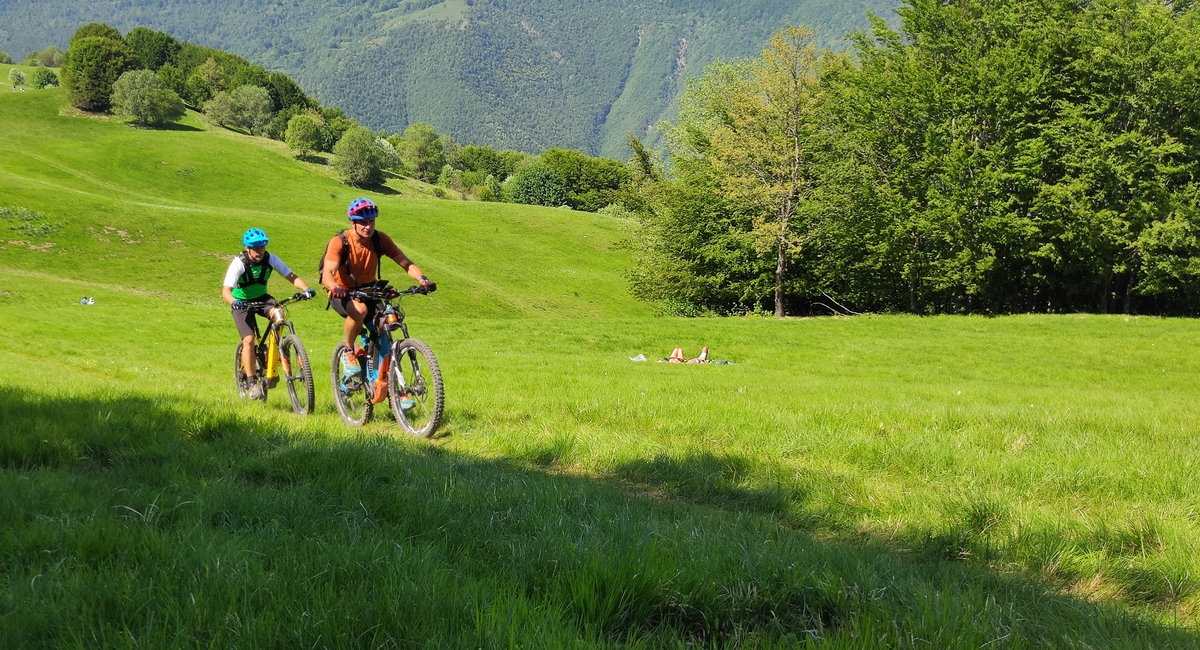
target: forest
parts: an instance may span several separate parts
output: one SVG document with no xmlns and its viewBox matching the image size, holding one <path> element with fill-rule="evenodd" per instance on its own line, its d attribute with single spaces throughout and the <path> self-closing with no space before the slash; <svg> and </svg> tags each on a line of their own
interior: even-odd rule
<svg viewBox="0 0 1200 650">
<path fill-rule="evenodd" d="M 632 132 L 655 144 L 660 120 L 670 117 L 683 81 L 716 59 L 753 56 L 785 20 L 817 26 L 822 44 L 835 44 L 849 31 L 866 26 L 866 9 L 890 16 L 893 0 L 756 0 L 635 3 L 631 0 L 562 3 L 552 0 L 350 0 L 345 2 L 249 0 L 166 3 L 156 0 L 93 2 L 82 0 L 13 0 L 0 4 L 0 48 L 19 58 L 24 52 L 54 44 L 63 47 L 77 26 L 90 21 L 105 22 L 127 32 L 138 25 L 165 32 L 176 38 L 233 52 L 270 70 L 287 73 L 323 104 L 343 107 L 348 115 L 374 130 L 401 132 L 411 123 L 426 123 L 458 140 L 535 154 L 552 147 L 568 147 L 592 155 L 627 156 L 626 135 Z"/>
<path fill-rule="evenodd" d="M 1200 10 L 1190 4 L 1137 0 L 905 1 L 897 30 L 876 18 L 871 32 L 858 35 L 851 55 L 823 51 L 803 26 L 781 30 L 758 59 L 715 64 L 688 86 L 669 134 L 668 169 L 655 168 L 649 155 L 640 174 L 638 255 L 633 292 L 676 313 L 738 313 L 773 310 L 776 315 L 901 310 L 915 313 L 1110 312 L 1196 315 L 1200 310 L 1200 167 Z"/>
</svg>

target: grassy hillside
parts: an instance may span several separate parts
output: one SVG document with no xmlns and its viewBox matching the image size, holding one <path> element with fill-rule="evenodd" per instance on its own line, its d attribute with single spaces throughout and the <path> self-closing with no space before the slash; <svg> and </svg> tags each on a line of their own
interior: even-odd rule
<svg viewBox="0 0 1200 650">
<path fill-rule="evenodd" d="M 0 156 L 0 206 L 32 207 L 63 227 L 43 237 L 6 232 L 0 257 L 0 594 L 0 647 L 449 647 L 1196 648 L 1200 583 L 1196 422 L 1200 420 L 1195 321 L 1091 316 L 994 318 L 654 319 L 622 294 L 615 227 L 591 214 L 378 196 L 411 251 L 445 287 L 433 297 L 405 301 L 413 333 L 433 345 L 446 375 L 447 426 L 435 441 L 411 440 L 382 418 L 356 431 L 343 426 L 329 402 L 328 356 L 341 330 L 339 320 L 310 302 L 290 310 L 316 365 L 318 408 L 308 419 L 291 415 L 279 390 L 264 404 L 237 401 L 229 373 L 236 334 L 216 296 L 224 256 L 249 220 L 265 226 L 285 258 L 301 267 L 338 224 L 348 190 L 258 141 L 198 125 L 154 132 L 60 113 L 60 91 L 0 93 Z M 633 355 L 664 356 L 677 344 L 694 353 L 701 344 L 735 365 L 693 366 L 630 363 Z"/>
<path fill-rule="evenodd" d="M 8 244 L 3 250 L 7 267 L 18 267 L 26 273 L 44 273 L 219 303 L 219 282 L 228 259 L 238 251 L 241 233 L 251 225 L 264 228 L 272 238 L 272 250 L 310 280 L 327 240 L 345 225 L 345 207 L 356 195 L 369 195 L 381 205 L 380 227 L 445 288 L 423 307 L 428 313 L 497 317 L 552 315 L 589 317 L 645 315 L 646 309 L 627 295 L 622 274 L 628 255 L 613 249 L 622 234 L 619 222 L 593 214 L 513 205 L 406 199 L 356 190 L 289 158 L 278 143 L 221 130 L 207 132 L 203 123 L 190 118 L 171 130 L 136 130 L 116 121 L 63 115 L 61 90 L 0 93 L 0 119 L 7 127 L 0 146 L 0 183 L 4 185 L 5 206 L 34 208 L 64 227 L 50 238 L 54 246 Z"/>
<path fill-rule="evenodd" d="M 656 139 L 652 126 L 669 113 L 684 80 L 716 58 L 751 56 L 763 48 L 770 33 L 788 20 L 817 27 L 824 44 L 837 44 L 847 31 L 866 27 L 866 10 L 889 16 L 893 0 L 762 0 L 636 3 L 629 0 L 564 3 L 553 0 L 445 0 L 356 0 L 345 2 L 244 0 L 234 3 L 211 0 L 166 6 L 157 1 L 14 0 L 0 5 L 0 47 L 15 57 L 55 42 L 63 47 L 78 25 L 97 19 L 127 30 L 141 24 L 185 39 L 235 52 L 263 65 L 287 72 L 324 103 L 339 106 L 373 128 L 398 131 L 411 122 L 427 122 L 460 140 L 537 152 L 557 145 L 620 158 L 627 158 L 626 136 L 630 132 Z"/>
</svg>

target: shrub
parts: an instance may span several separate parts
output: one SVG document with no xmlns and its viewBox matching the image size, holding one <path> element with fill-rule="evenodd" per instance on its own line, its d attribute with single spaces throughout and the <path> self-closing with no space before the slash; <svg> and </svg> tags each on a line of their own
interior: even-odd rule
<svg viewBox="0 0 1200 650">
<path fill-rule="evenodd" d="M 26 237 L 43 239 L 61 229 L 64 224 L 60 223 L 50 222 L 46 216 L 39 212 L 22 207 L 9 208 L 0 206 L 0 220 L 9 224 L 8 229 L 13 232 Z"/>
<path fill-rule="evenodd" d="M 115 114 L 132 118 L 137 124 L 157 126 L 180 119 L 186 113 L 182 101 L 175 92 L 164 87 L 156 74 L 147 70 L 137 70 L 124 73 L 113 87 L 112 103 Z"/>
<path fill-rule="evenodd" d="M 0 64 L 12 64 L 13 62 L 10 56 L 6 52 L 0 51 Z"/>
<path fill-rule="evenodd" d="M 59 86 L 59 81 L 57 76 L 53 71 L 43 68 L 39 68 L 32 73 L 31 85 L 38 89 L 43 89 L 49 86 Z"/>
<path fill-rule="evenodd" d="M 538 163 L 519 170 L 514 176 L 508 189 L 508 196 L 510 200 L 517 203 L 555 207 L 562 205 L 567 202 L 567 192 L 563 182 L 553 169 L 543 163 Z"/>
<path fill-rule="evenodd" d="M 463 171 L 460 176 L 462 185 L 467 188 L 483 185 L 488 175 L 485 171 Z"/>
<path fill-rule="evenodd" d="M 45 67 L 52 67 L 56 68 L 61 66 L 64 60 L 65 55 L 61 49 L 56 46 L 52 45 L 39 52 L 36 58 L 38 65 Z"/>
<path fill-rule="evenodd" d="M 479 201 L 488 202 L 493 202 L 497 201 L 496 195 L 491 188 L 485 185 L 480 185 L 472 187 L 472 192 Z"/>
<path fill-rule="evenodd" d="M 134 59 L 127 46 L 121 41 L 98 37 L 87 37 L 74 40 L 61 69 L 61 80 L 72 104 L 78 108 L 89 111 L 104 111 L 110 107 L 112 87 L 121 74 L 135 67 Z"/>
<path fill-rule="evenodd" d="M 383 180 L 382 170 L 385 163 L 385 155 L 379 145 L 377 136 L 368 129 L 358 126 L 348 130 L 337 143 L 333 149 L 334 158 L 331 165 L 335 173 L 346 183 L 356 187 L 381 184 Z"/>
<path fill-rule="evenodd" d="M 455 169 L 449 164 L 445 164 L 437 180 L 437 185 L 447 188 L 460 191 L 464 189 L 460 170 Z"/>
<path fill-rule="evenodd" d="M 25 85 L 27 80 L 24 72 L 16 68 L 9 69 L 8 79 L 14 88 Z"/>
<path fill-rule="evenodd" d="M 292 117 L 287 126 L 285 141 L 288 147 L 296 157 L 301 158 L 313 152 L 321 149 L 324 138 L 320 124 L 311 116 L 302 114 Z"/>
<path fill-rule="evenodd" d="M 489 175 L 485 178 L 484 187 L 488 189 L 493 198 L 489 200 L 496 201 L 503 201 L 505 200 L 503 188 L 494 175 Z"/>
</svg>

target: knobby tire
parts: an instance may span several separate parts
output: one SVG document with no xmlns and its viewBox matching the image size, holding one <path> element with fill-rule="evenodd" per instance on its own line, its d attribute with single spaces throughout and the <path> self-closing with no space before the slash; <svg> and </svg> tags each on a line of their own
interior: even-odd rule
<svg viewBox="0 0 1200 650">
<path fill-rule="evenodd" d="M 411 434 L 422 437 L 432 437 L 440 425 L 444 411 L 444 389 L 440 368 L 432 350 L 425 342 L 410 337 L 395 344 L 388 376 L 389 404 L 400 427 Z M 401 402 L 406 396 L 414 402 L 413 408 L 404 411 Z"/>
<path fill-rule="evenodd" d="M 343 420 L 351 426 L 361 426 L 371 419 L 373 408 L 370 397 L 370 390 L 362 360 L 360 360 L 360 380 L 362 385 L 354 387 L 347 391 L 342 391 L 342 354 L 349 349 L 343 341 L 337 345 L 334 350 L 331 365 L 331 381 L 334 400 L 337 409 Z"/>
<path fill-rule="evenodd" d="M 279 349 L 281 358 L 287 358 L 289 369 L 285 378 L 288 392 L 294 411 L 301 415 L 307 415 L 313 412 L 315 400 L 315 396 L 311 366 L 305 348 L 297 336 L 292 333 L 281 338 Z"/>
</svg>

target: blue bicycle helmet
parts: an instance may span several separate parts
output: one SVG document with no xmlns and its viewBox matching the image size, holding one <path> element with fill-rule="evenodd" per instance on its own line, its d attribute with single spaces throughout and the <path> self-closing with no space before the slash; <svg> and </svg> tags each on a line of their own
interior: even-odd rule
<svg viewBox="0 0 1200 650">
<path fill-rule="evenodd" d="M 365 198 L 357 198 L 349 206 L 347 213 L 348 217 L 351 221 L 360 221 L 376 219 L 378 214 L 378 208 L 373 202 Z"/>
<path fill-rule="evenodd" d="M 244 246 L 253 248 L 258 247 L 265 247 L 268 243 L 268 238 L 264 231 L 258 228 L 251 228 L 244 233 L 242 241 Z"/>
</svg>

